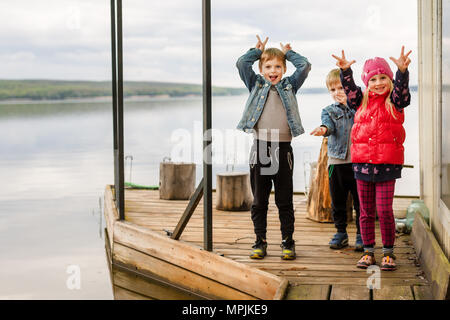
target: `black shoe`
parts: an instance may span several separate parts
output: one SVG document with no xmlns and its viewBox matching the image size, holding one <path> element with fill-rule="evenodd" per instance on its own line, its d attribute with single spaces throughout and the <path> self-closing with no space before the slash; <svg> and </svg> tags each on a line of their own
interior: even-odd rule
<svg viewBox="0 0 450 320">
<path fill-rule="evenodd" d="M 258 237 L 255 243 L 252 247 L 253 249 L 250 255 L 250 258 L 253 259 L 262 259 L 266 256 L 267 252 L 267 244 L 266 240 Z"/>
<path fill-rule="evenodd" d="M 281 259 L 286 260 L 292 260 L 296 259 L 295 246 L 295 241 L 291 239 L 282 240 L 280 247 L 281 245 L 282 251 Z"/>
</svg>

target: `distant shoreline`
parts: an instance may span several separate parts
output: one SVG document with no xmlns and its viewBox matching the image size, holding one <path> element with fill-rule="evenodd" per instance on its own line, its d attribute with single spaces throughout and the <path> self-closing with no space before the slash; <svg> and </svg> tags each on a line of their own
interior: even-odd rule
<svg viewBox="0 0 450 320">
<path fill-rule="evenodd" d="M 5 104 L 36 104 L 57 103 L 61 103 L 96 102 L 100 103 L 105 102 L 112 102 L 112 96 L 99 96 L 97 97 L 70 97 L 62 99 L 10 99 L 0 100 L 0 105 Z M 198 98 L 202 97 L 200 95 L 190 96 L 171 97 L 167 95 L 149 96 L 143 95 L 141 96 L 134 96 L 124 97 L 124 101 L 144 101 L 159 100 L 171 99 L 196 97 Z"/>
<path fill-rule="evenodd" d="M 112 97 L 111 81 L 75 81 L 53 80 L 0 80 L 0 104 L 11 104 L 30 103 L 37 104 L 41 103 L 64 102 L 104 102 L 111 101 Z M 202 85 L 196 84 L 176 83 L 154 82 L 144 82 L 126 81 L 124 84 L 123 94 L 126 101 L 139 101 L 159 99 L 202 97 Z M 213 87 L 213 96 L 235 96 L 248 94 L 247 88 Z M 297 94 L 319 94 L 328 93 L 327 88 L 301 88 Z M 417 84 L 410 87 L 410 91 L 417 91 Z"/>
<path fill-rule="evenodd" d="M 112 96 L 112 86 L 111 81 L 74 81 L 52 80 L 0 80 L 0 101 L 19 101 L 23 102 L 28 101 L 46 101 L 74 99 L 104 99 Z M 123 95 L 125 99 L 135 99 L 143 96 L 147 98 L 202 96 L 202 85 L 185 83 L 151 82 L 125 81 L 123 85 Z M 212 92 L 213 96 L 221 96 L 240 95 L 248 91 L 244 88 L 218 87 L 213 85 Z"/>
</svg>

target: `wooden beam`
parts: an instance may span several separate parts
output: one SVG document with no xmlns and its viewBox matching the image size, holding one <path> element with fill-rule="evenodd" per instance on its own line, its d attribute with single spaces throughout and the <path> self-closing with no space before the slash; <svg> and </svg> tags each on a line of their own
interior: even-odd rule
<svg viewBox="0 0 450 320">
<path fill-rule="evenodd" d="M 174 230 L 171 236 L 172 239 L 177 240 L 179 239 L 186 226 L 195 210 L 203 195 L 204 182 L 203 181 L 203 177 L 198 186 L 190 200 L 188 205 L 185 210 L 180 220 Z"/>
<path fill-rule="evenodd" d="M 274 299 L 280 286 L 284 284 L 283 279 L 277 276 L 271 274 L 231 260 L 182 242 L 171 239 L 147 229 L 125 221 L 117 221 L 114 227 L 114 242 L 133 248 L 147 255 L 167 262 L 176 266 L 180 266 L 202 277 L 217 281 L 229 287 L 234 288 L 247 294 L 262 299 Z M 277 296 L 282 296 L 279 292 Z"/>
<path fill-rule="evenodd" d="M 119 219 L 119 216 L 114 199 L 114 193 L 113 189 L 111 185 L 107 185 L 105 189 L 104 198 L 104 214 L 106 227 L 108 232 L 110 249 L 113 250 L 114 243 L 113 242 L 114 226 L 115 222 Z"/>
<path fill-rule="evenodd" d="M 230 287 L 212 279 L 206 278 L 191 271 L 186 269 L 184 265 L 177 266 L 152 256 L 146 254 L 129 247 L 116 243 L 114 257 L 115 264 L 120 268 L 125 268 L 131 271 L 134 269 L 136 273 L 142 274 L 169 284 L 180 291 L 187 291 L 199 297 L 198 299 L 212 299 L 216 300 L 220 299 L 237 300 L 257 300 L 252 296 Z"/>
<path fill-rule="evenodd" d="M 429 227 L 421 214 L 416 214 L 415 217 L 411 234 L 411 238 L 416 249 L 416 255 L 427 277 L 431 282 L 431 287 L 434 299 L 439 300 L 450 299 L 450 288 L 449 284 L 450 280 L 450 264 Z"/>
<path fill-rule="evenodd" d="M 134 292 L 151 299 L 164 300 L 198 300 L 202 298 L 187 291 L 182 291 L 164 283 L 148 278 L 149 277 L 144 278 L 139 275 L 123 270 L 117 267 L 113 267 L 113 281 L 114 286 L 118 286 Z"/>
</svg>

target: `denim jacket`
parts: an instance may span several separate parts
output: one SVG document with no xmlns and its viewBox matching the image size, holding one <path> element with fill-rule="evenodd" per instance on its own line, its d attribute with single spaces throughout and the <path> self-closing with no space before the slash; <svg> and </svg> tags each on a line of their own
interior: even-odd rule
<svg viewBox="0 0 450 320">
<path fill-rule="evenodd" d="M 339 159 L 345 159 L 347 153 L 349 137 L 353 125 L 354 117 L 356 111 L 342 104 L 335 103 L 324 108 L 322 111 L 321 117 L 322 125 L 326 126 L 328 130 L 325 135 L 328 137 L 328 156 Z"/>
<path fill-rule="evenodd" d="M 236 64 L 241 78 L 250 92 L 250 95 L 246 103 L 243 115 L 237 127 L 236 128 L 250 133 L 261 115 L 271 86 L 271 82 L 267 80 L 261 75 L 254 72 L 252 67 L 254 62 L 258 60 L 263 52 L 260 49 L 252 48 L 249 51 L 239 58 Z M 306 78 L 311 68 L 311 65 L 306 58 L 290 49 L 285 55 L 287 60 L 293 63 L 297 70 L 291 76 L 284 78 L 274 86 L 279 94 L 283 105 L 286 110 L 287 118 L 291 132 L 294 137 L 304 133 L 304 129 L 302 125 L 297 103 L 296 94 Z"/>
</svg>

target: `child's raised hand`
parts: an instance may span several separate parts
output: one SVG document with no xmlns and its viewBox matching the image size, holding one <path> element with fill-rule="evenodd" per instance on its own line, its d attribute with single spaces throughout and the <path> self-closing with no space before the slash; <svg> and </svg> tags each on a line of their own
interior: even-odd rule
<svg viewBox="0 0 450 320">
<path fill-rule="evenodd" d="M 338 56 L 332 54 L 332 57 L 336 59 L 337 60 L 336 65 L 343 70 L 350 68 L 350 66 L 356 62 L 357 61 L 353 60 L 350 62 L 347 60 L 346 61 L 344 50 L 342 50 L 342 57 L 338 57 Z"/>
<path fill-rule="evenodd" d="M 321 136 L 325 135 L 326 131 L 327 133 L 327 128 L 322 126 L 320 126 L 316 128 L 309 134 L 312 135 L 317 136 Z"/>
<path fill-rule="evenodd" d="M 402 46 L 400 57 L 397 59 L 393 58 L 395 57 L 390 57 L 390 58 L 397 66 L 399 70 L 403 73 L 405 72 L 409 65 L 411 61 L 411 60 L 408 56 L 411 54 L 412 50 L 410 50 L 405 56 L 404 51 L 404 46 Z"/>
<path fill-rule="evenodd" d="M 260 49 L 262 51 L 264 51 L 265 46 L 268 40 L 268 36 L 263 43 L 261 40 L 259 36 L 260 35 L 256 35 L 256 36 L 258 40 L 256 45 L 255 48 Z"/>
<path fill-rule="evenodd" d="M 292 50 L 290 43 L 288 43 L 285 45 L 284 45 L 280 42 L 281 49 L 284 54 L 286 54 L 287 51 Z"/>
</svg>

